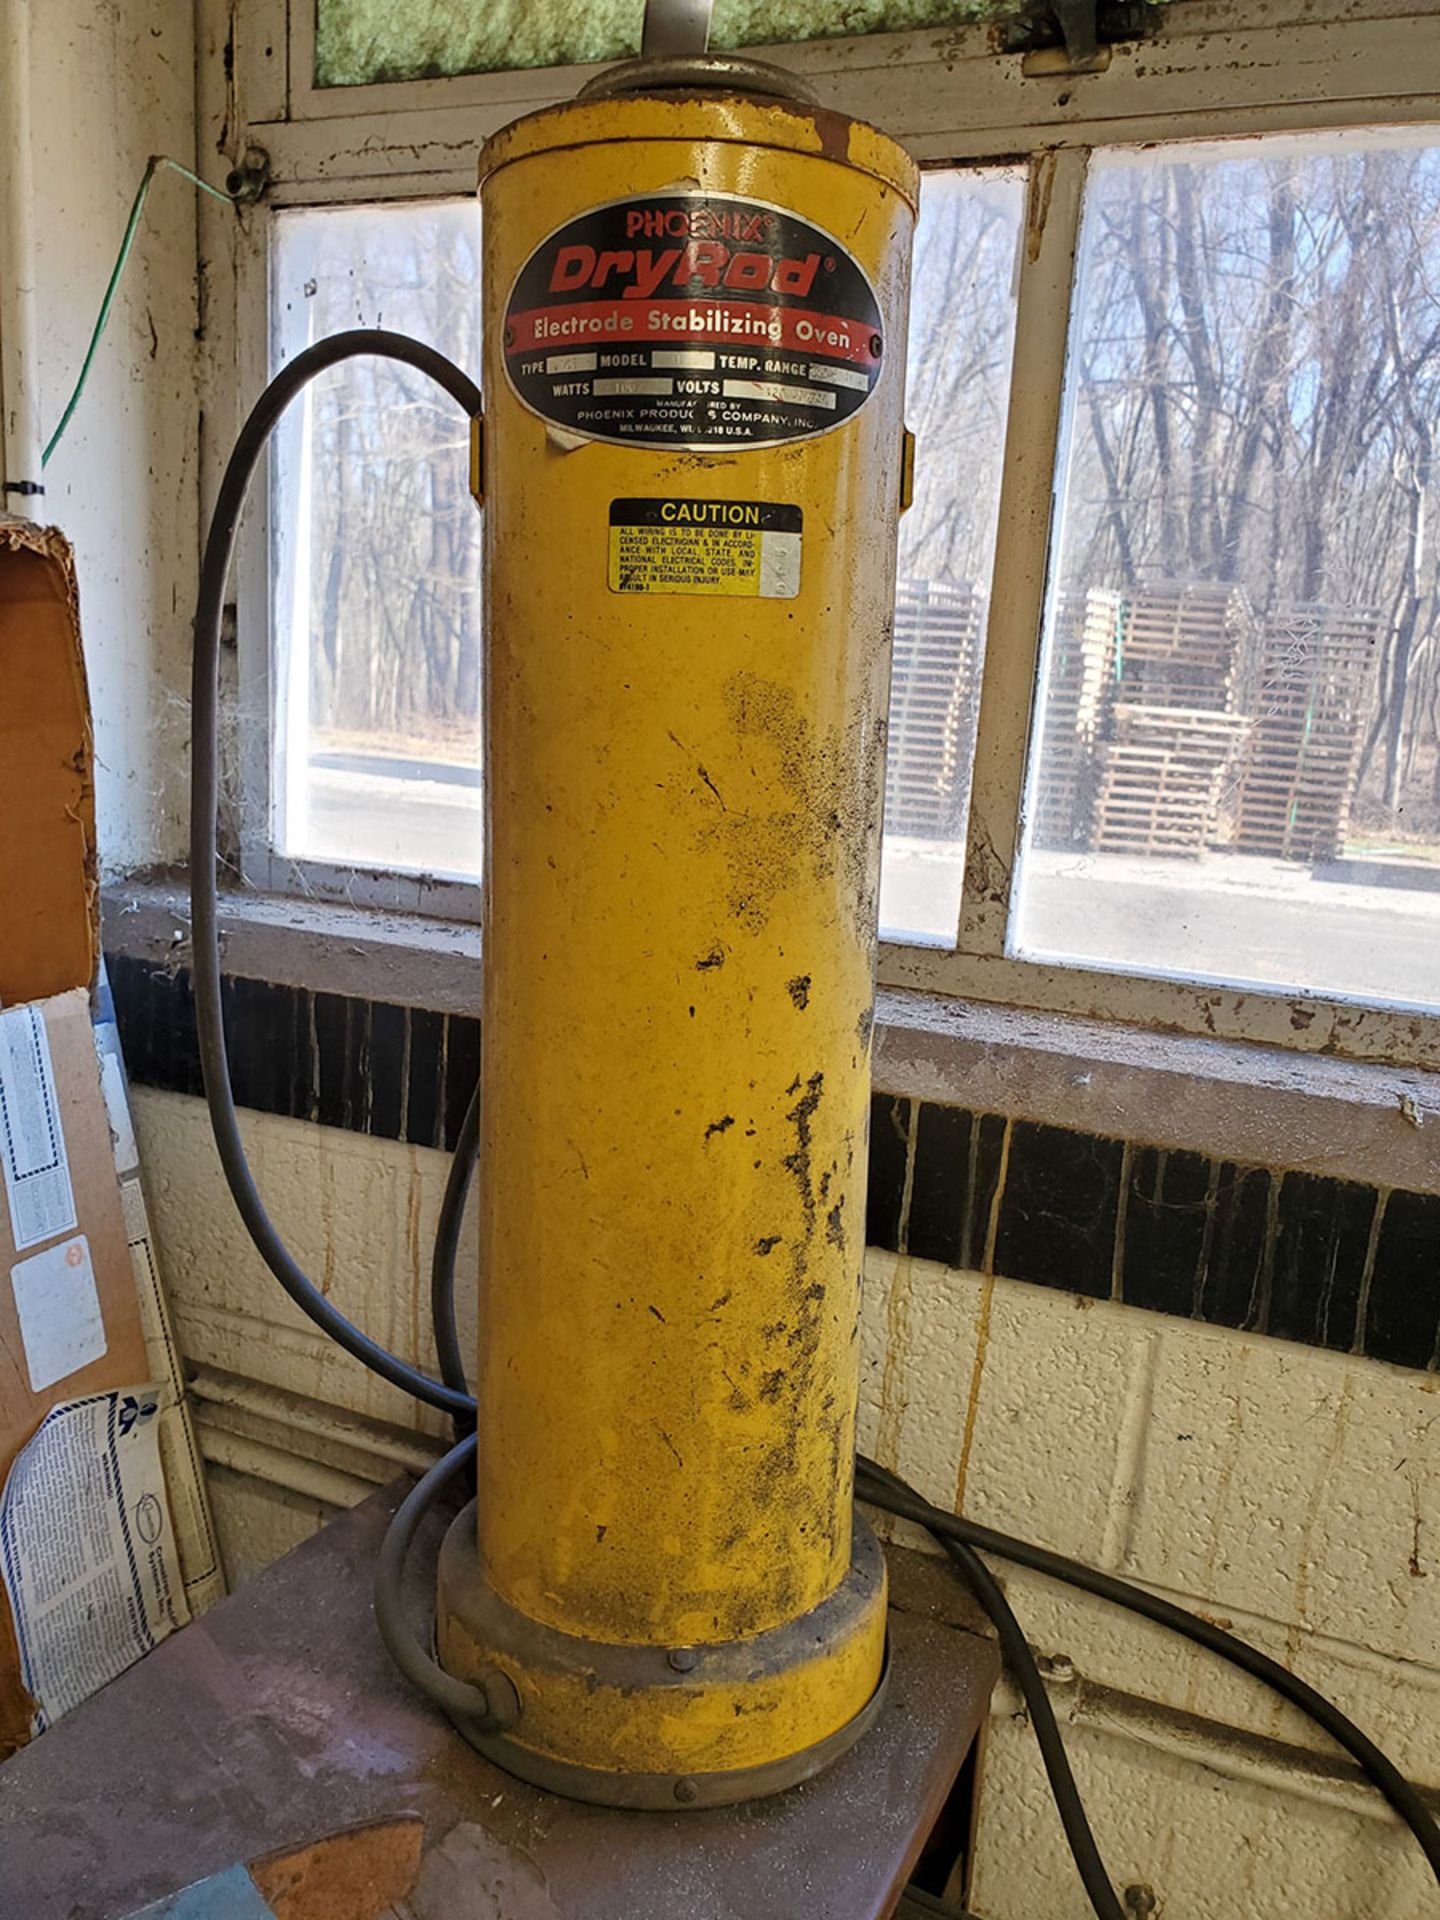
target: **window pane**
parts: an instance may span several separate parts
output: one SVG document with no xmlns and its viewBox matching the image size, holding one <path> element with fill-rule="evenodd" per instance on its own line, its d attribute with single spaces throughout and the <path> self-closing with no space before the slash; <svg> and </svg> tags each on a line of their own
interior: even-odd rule
<svg viewBox="0 0 1440 1920">
<path fill-rule="evenodd" d="M 996 532 L 1001 462 L 1013 343 L 1016 246 L 1023 217 L 1024 175 L 1018 170 L 926 173 L 916 245 L 909 343 L 907 419 L 917 438 L 915 498 L 900 527 L 880 921 L 886 936 L 953 945 L 957 930 L 984 636 Z"/>
<path fill-rule="evenodd" d="M 453 402 L 422 375 L 391 362 L 363 357 L 322 375 L 294 405 L 278 437 L 275 495 L 274 843 L 285 854 L 376 868 L 475 878 L 481 862 L 480 517 L 469 491 L 468 427 Z M 276 218 L 272 270 L 272 361 L 278 366 L 308 344 L 345 328 L 382 326 L 432 343 L 468 371 L 479 367 L 478 208 L 471 202 L 280 213 Z"/>
<path fill-rule="evenodd" d="M 1440 149 L 1413 136 L 1362 135 L 1095 158 L 1084 219 L 1067 379 L 1068 449 L 1061 469 L 1025 842 L 1011 942 L 1020 954 L 1131 971 L 1427 1005 L 1440 1005 L 1440 549 L 1434 537 L 1440 384 Z"/>
</svg>

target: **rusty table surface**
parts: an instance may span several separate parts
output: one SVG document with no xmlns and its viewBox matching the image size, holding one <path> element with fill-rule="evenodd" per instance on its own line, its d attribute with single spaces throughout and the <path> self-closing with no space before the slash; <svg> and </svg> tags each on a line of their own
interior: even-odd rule
<svg viewBox="0 0 1440 1920">
<path fill-rule="evenodd" d="M 938 1564 L 892 1547 L 891 1686 L 881 1717 L 859 1745 L 817 1780 L 748 1807 L 663 1814 L 609 1811 L 569 1802 L 524 1785 L 483 1760 L 392 1669 L 371 1619 L 370 1576 L 384 1528 L 404 1484 L 372 1497 L 172 1639 L 0 1769 L 0 1911 L 7 1920 L 110 1920 L 198 1878 L 351 1823 L 412 1811 L 424 1817 L 429 1846 L 468 1821 L 540 1874 L 561 1920 L 878 1920 L 891 1910 L 983 1719 L 999 1665 L 994 1645 L 960 1625 L 968 1616 Z M 417 1556 L 428 1567 L 440 1524 L 432 1519 Z M 426 1573 L 415 1573 L 417 1614 Z"/>
</svg>

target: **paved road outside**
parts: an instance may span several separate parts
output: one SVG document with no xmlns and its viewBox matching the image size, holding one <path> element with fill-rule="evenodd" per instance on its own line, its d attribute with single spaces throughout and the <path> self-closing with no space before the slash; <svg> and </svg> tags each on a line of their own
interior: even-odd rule
<svg viewBox="0 0 1440 1920">
<path fill-rule="evenodd" d="M 365 867 L 394 868 L 469 879 L 478 878 L 482 849 L 482 795 L 478 768 L 394 757 L 327 752 L 310 760 L 309 811 L 288 851 L 299 856 Z"/>
<path fill-rule="evenodd" d="M 1025 957 L 1076 962 L 1123 972 L 1176 975 L 1409 1004 L 1440 1006 L 1440 890 L 1389 884 L 1367 885 L 1316 878 L 1307 865 L 1240 855 L 1214 855 L 1195 861 L 1038 851 L 1023 866 L 1013 944 Z M 962 865 L 959 851 L 910 842 L 888 845 L 880 914 L 886 930 L 948 945 L 954 938 Z"/>
<path fill-rule="evenodd" d="M 1247 856 L 1213 855 L 1199 861 L 1043 852 L 1032 855 L 1023 872 L 1016 934 L 1019 950 L 1033 956 L 1149 973 L 1172 973 L 1440 1007 L 1440 889 L 1395 884 L 1396 870 L 1378 862 L 1373 870 L 1386 884 L 1316 878 L 1307 866 Z M 420 760 L 328 752 L 312 761 L 310 812 L 296 853 L 339 862 L 477 877 L 482 846 L 479 770 Z M 880 917 L 892 936 L 948 945 L 955 933 L 962 863 L 961 850 L 925 841 L 888 841 Z"/>
</svg>

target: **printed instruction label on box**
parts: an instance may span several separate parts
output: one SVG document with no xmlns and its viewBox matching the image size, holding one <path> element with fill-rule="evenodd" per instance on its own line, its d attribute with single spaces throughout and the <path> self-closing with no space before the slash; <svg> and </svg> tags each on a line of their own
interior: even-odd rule
<svg viewBox="0 0 1440 1920">
<path fill-rule="evenodd" d="M 24 1005 L 0 1013 L 0 1167 L 9 1204 L 13 1241 L 17 1252 L 73 1231 L 78 1223 L 48 1038 L 40 1009 Z"/>
<path fill-rule="evenodd" d="M 0 1579 L 16 1630 L 22 1682 L 37 1705 L 31 1728 L 37 1734 L 110 1681 L 188 1619 L 158 1442 L 161 1393 L 150 1386 L 90 1395 L 53 1408 L 12 1466 L 0 1497 Z"/>
</svg>

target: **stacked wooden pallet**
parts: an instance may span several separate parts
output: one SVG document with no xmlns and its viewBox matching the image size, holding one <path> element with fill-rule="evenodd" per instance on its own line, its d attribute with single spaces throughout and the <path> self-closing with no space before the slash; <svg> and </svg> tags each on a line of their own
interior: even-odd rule
<svg viewBox="0 0 1440 1920">
<path fill-rule="evenodd" d="M 951 840 L 963 835 L 979 698 L 985 607 L 981 596 L 969 585 L 905 579 L 897 583 L 886 787 L 886 832 L 921 838 Z"/>
<path fill-rule="evenodd" d="M 1113 692 L 1115 657 L 1122 630 L 1125 601 L 1120 593 L 1096 588 L 1084 593 L 1062 593 L 1057 601 L 1048 632 L 1037 781 L 1032 803 L 1032 830 L 1040 847 L 1059 848 L 1089 845 L 1095 797 L 1096 746 L 1107 719 Z"/>
<path fill-rule="evenodd" d="M 1160 581 L 1127 595 L 1116 645 L 1111 724 L 1097 749 L 1098 777 L 1090 845 L 1097 851 L 1197 857 L 1215 840 L 1226 775 L 1249 724 L 1234 713 L 1237 676 L 1254 618 L 1244 590 L 1233 586 Z"/>
<path fill-rule="evenodd" d="M 1095 851 L 1144 855 L 1198 857 L 1213 841 L 1226 774 L 1251 724 L 1245 716 L 1199 708 L 1116 705 L 1110 732 L 1097 748 L 1098 774 L 1091 841 Z"/>
<path fill-rule="evenodd" d="M 1254 699 L 1255 723 L 1237 795 L 1235 844 L 1244 851 L 1302 860 L 1331 859 L 1343 851 L 1357 782 L 1364 721 L 1371 704 L 1373 675 L 1380 642 L 1380 619 L 1373 610 L 1293 604 L 1275 609 L 1264 621 Z"/>
<path fill-rule="evenodd" d="M 1059 600 L 1050 635 L 1041 750 L 1033 819 L 1039 844 L 1109 851 L 1199 854 L 1214 837 L 1226 773 L 1244 726 L 1232 724 L 1238 668 L 1253 627 L 1253 616 L 1244 591 L 1232 586 L 1162 581 L 1123 593 L 1101 588 Z"/>
<path fill-rule="evenodd" d="M 1244 590 L 1235 586 L 1163 581 L 1128 594 L 1116 653 L 1115 698 L 1128 704 L 1167 709 L 1232 711 L 1242 651 L 1253 629 L 1254 616 Z"/>
</svg>

